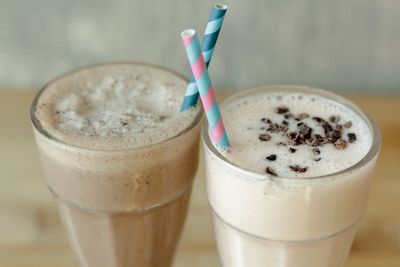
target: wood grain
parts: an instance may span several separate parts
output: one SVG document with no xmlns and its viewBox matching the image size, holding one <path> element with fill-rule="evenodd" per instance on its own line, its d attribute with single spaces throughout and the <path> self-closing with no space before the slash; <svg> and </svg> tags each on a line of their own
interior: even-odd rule
<svg viewBox="0 0 400 267">
<path fill-rule="evenodd" d="M 2 90 L 0 94 L 0 254 L 0 267 L 75 267 L 74 258 L 64 233 L 56 210 L 42 177 L 29 119 L 29 107 L 35 91 L 16 91 Z M 371 192 L 369 206 L 358 232 L 346 267 L 400 267 L 400 177 L 399 173 L 400 145 L 400 97 L 367 97 L 355 96 L 350 98 L 363 107 L 370 115 L 376 119 L 382 131 L 383 143 L 380 159 Z M 195 185 L 188 218 L 177 253 L 174 267 L 198 267 L 202 266 L 216 267 L 220 265 L 213 237 L 213 232 L 205 190 L 202 167 L 201 163 Z"/>
</svg>

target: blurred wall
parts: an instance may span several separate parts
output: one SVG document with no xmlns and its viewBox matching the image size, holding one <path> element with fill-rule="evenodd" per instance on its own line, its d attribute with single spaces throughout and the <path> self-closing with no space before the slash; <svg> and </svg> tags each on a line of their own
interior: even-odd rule
<svg viewBox="0 0 400 267">
<path fill-rule="evenodd" d="M 216 87 L 234 89 L 267 84 L 295 84 L 316 86 L 339 91 L 400 92 L 400 1 L 394 0 L 225 0 L 229 8 L 210 69 Z M 165 66 L 184 73 L 190 74 L 180 38 L 181 29 L 195 27 L 201 35 L 205 27 L 212 1 L 160 0 L 0 0 L 0 87 L 30 88 L 39 87 L 50 79 L 73 68 L 102 61 L 119 60 L 131 60 L 144 61 Z"/>
</svg>

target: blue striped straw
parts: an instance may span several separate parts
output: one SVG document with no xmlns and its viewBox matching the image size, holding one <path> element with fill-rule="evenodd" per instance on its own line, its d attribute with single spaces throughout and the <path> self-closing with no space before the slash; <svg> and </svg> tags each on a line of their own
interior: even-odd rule
<svg viewBox="0 0 400 267">
<path fill-rule="evenodd" d="M 212 8 L 210 16 L 203 36 L 201 48 L 202 52 L 207 68 L 208 68 L 220 30 L 222 26 L 227 8 L 227 6 L 223 4 L 215 4 Z M 185 96 L 180 110 L 181 112 L 186 110 L 192 107 L 196 106 L 199 95 L 198 89 L 193 75 L 192 76 L 186 90 Z"/>
</svg>

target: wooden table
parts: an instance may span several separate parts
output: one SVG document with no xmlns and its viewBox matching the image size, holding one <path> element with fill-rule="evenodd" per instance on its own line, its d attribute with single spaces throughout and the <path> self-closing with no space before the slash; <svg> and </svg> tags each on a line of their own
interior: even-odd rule
<svg viewBox="0 0 400 267">
<path fill-rule="evenodd" d="M 34 91 L 20 91 L 2 90 L 0 94 L 0 253 L 0 267 L 55 267 L 76 267 L 72 252 L 67 241 L 50 194 L 42 177 L 29 120 L 29 106 L 34 94 Z M 373 184 L 368 210 L 356 237 L 347 266 L 352 267 L 400 267 L 400 112 L 400 97 L 350 97 L 356 102 L 366 109 L 378 122 L 383 134 L 383 145 L 376 177 Z M 208 205 L 206 199 L 202 166 L 200 166 L 198 176 L 196 180 L 188 218 L 177 253 L 174 267 L 213 267 L 220 266 L 214 240 Z"/>
</svg>

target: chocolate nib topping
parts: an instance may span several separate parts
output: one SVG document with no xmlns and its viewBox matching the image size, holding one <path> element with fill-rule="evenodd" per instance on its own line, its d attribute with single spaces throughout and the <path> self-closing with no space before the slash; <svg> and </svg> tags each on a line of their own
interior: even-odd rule
<svg viewBox="0 0 400 267">
<path fill-rule="evenodd" d="M 299 132 L 302 139 L 309 139 L 311 138 L 312 128 L 309 127 L 305 124 L 304 124 L 299 127 L 300 131 L 301 132 Z"/>
<path fill-rule="evenodd" d="M 329 121 L 323 119 L 319 117 L 312 117 L 312 120 L 316 121 L 322 128 L 325 136 L 318 134 L 313 134 L 313 129 L 303 121 L 296 122 L 297 130 L 288 132 L 289 128 L 289 121 L 285 120 L 282 121 L 281 124 L 269 122 L 270 127 L 266 130 L 272 133 L 276 133 L 283 132 L 289 140 L 288 144 L 295 146 L 306 144 L 315 147 L 319 147 L 329 143 L 333 144 L 337 149 L 342 149 L 346 148 L 346 143 L 340 142 L 337 141 L 342 139 L 343 126 L 338 124 L 331 124 L 330 121 L 338 122 L 341 117 L 334 115 L 329 117 Z M 356 140 L 353 135 L 348 135 L 349 142 L 351 143 Z M 300 116 L 295 117 L 297 118 L 303 118 L 307 116 L 305 115 Z M 302 113 L 300 114 L 306 114 L 309 116 L 307 113 Z M 276 109 L 277 110 L 283 107 L 281 107 Z"/>
<path fill-rule="evenodd" d="M 338 123 L 335 127 L 336 130 L 340 132 L 344 131 L 343 130 L 343 126 L 339 124 Z"/>
<path fill-rule="evenodd" d="M 318 148 L 314 148 L 313 150 L 312 148 L 312 152 L 315 154 L 313 155 L 319 155 L 321 153 L 319 149 Z"/>
<path fill-rule="evenodd" d="M 336 123 L 340 121 L 340 116 L 337 116 L 333 115 L 329 117 L 329 121 L 333 123 Z"/>
<path fill-rule="evenodd" d="M 337 140 L 341 138 L 341 134 L 340 132 L 336 130 L 331 130 L 333 131 L 330 131 L 326 133 L 328 137 L 328 140 L 333 143 L 337 141 Z"/>
<path fill-rule="evenodd" d="M 285 119 L 290 119 L 294 118 L 294 115 L 291 113 L 286 113 L 284 116 Z"/>
<path fill-rule="evenodd" d="M 317 122 L 320 123 L 326 122 L 325 121 L 325 120 L 319 117 L 313 117 L 312 119 Z"/>
<path fill-rule="evenodd" d="M 277 131 L 283 132 L 287 132 L 288 130 L 288 125 L 289 125 L 287 121 L 282 121 L 282 125 L 280 125 L 276 127 Z"/>
<path fill-rule="evenodd" d="M 260 134 L 259 136 L 259 140 L 264 141 L 270 141 L 272 137 L 271 136 L 270 134 Z"/>
<path fill-rule="evenodd" d="M 290 165 L 289 168 L 293 171 L 299 173 L 303 173 L 307 171 L 308 169 L 308 167 L 302 167 L 298 165 Z"/>
<path fill-rule="evenodd" d="M 287 132 L 287 137 L 292 140 L 296 139 L 297 138 L 299 134 L 295 132 L 289 132 L 288 134 Z"/>
<path fill-rule="evenodd" d="M 272 121 L 268 118 L 262 118 L 261 121 L 269 124 L 272 124 Z"/>
<path fill-rule="evenodd" d="M 322 126 L 323 130 L 324 128 L 324 133 L 326 134 L 330 133 L 333 129 L 332 127 L 328 122 L 324 121 L 321 126 Z"/>
<path fill-rule="evenodd" d="M 334 144 L 337 149 L 342 150 L 347 148 L 347 142 L 345 140 L 341 139 L 340 139 L 338 140 L 334 143 Z"/>
<path fill-rule="evenodd" d="M 265 171 L 266 171 L 266 173 L 272 176 L 277 176 L 277 174 L 274 169 L 270 168 L 272 167 L 267 167 Z"/>
<path fill-rule="evenodd" d="M 321 135 L 317 134 L 315 134 L 314 137 L 319 144 L 316 145 L 319 146 L 323 144 L 325 140 L 324 139 Z"/>
<path fill-rule="evenodd" d="M 305 119 L 309 117 L 309 114 L 307 113 L 301 113 L 296 117 L 299 118 L 301 120 Z"/>
<path fill-rule="evenodd" d="M 352 124 L 352 123 L 353 122 L 349 121 L 345 123 L 344 126 L 346 128 L 351 128 Z"/>
<path fill-rule="evenodd" d="M 351 128 L 353 122 L 349 121 L 343 124 L 339 124 L 341 119 L 340 116 L 336 115 L 329 116 L 326 120 L 317 116 L 311 117 L 312 122 L 308 126 L 309 120 L 305 120 L 311 116 L 307 113 L 300 113 L 296 115 L 290 112 L 289 108 L 285 106 L 280 106 L 275 108 L 275 112 L 282 115 L 284 118 L 280 123 L 274 122 L 270 119 L 265 117 L 260 120 L 267 126 L 259 128 L 266 133 L 259 134 L 259 140 L 264 141 L 270 141 L 272 138 L 271 134 L 273 133 L 280 134 L 288 139 L 285 141 L 280 141 L 275 144 L 279 146 L 289 146 L 288 150 L 292 153 L 296 153 L 297 149 L 291 146 L 308 145 L 312 147 L 313 158 L 316 162 L 321 160 L 321 152 L 320 148 L 326 144 L 332 144 L 337 150 L 342 150 L 346 149 L 349 143 L 354 143 L 357 139 L 355 133 L 345 133 L 344 129 Z M 309 167 L 295 164 L 288 167 L 293 171 L 299 173 L 303 173 L 307 171 Z M 268 166 L 265 171 L 270 175 L 277 176 L 275 170 Z M 277 160 L 277 156 L 274 154 L 266 156 L 266 160 L 273 161 Z M 324 134 L 314 133 L 316 132 L 320 132 L 322 130 Z M 315 125 L 314 121 L 318 125 L 314 128 Z M 346 141 L 344 135 L 347 135 Z"/>
<path fill-rule="evenodd" d="M 275 109 L 276 113 L 280 114 L 284 114 L 288 112 L 289 110 L 290 109 L 284 106 L 279 106 L 281 107 L 278 107 Z"/>
<path fill-rule="evenodd" d="M 306 144 L 307 144 L 314 147 L 322 146 L 324 143 L 325 145 L 326 139 L 324 139 L 321 135 L 317 134 L 316 134 L 311 138 L 306 140 Z"/>
<path fill-rule="evenodd" d="M 314 155 L 315 155 L 313 159 L 316 161 L 320 161 L 321 159 L 321 157 L 319 156 L 321 153 L 321 151 L 317 148 L 313 148 L 312 151 Z"/>
<path fill-rule="evenodd" d="M 353 133 L 349 133 L 347 134 L 349 142 L 350 143 L 354 143 L 356 140 L 356 135 Z"/>
</svg>

